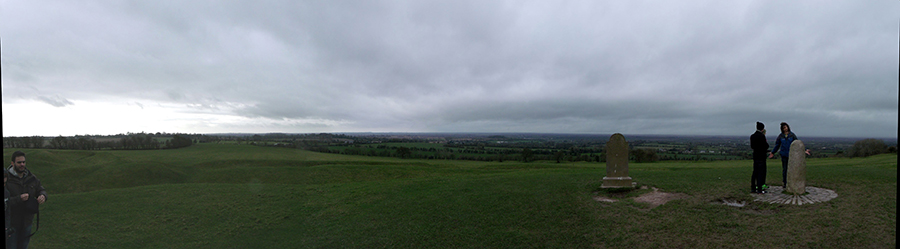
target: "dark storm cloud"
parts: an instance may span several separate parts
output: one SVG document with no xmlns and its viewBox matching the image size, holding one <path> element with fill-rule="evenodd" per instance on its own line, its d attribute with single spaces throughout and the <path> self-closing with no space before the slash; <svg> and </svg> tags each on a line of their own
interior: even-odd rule
<svg viewBox="0 0 900 249">
<path fill-rule="evenodd" d="M 328 131 L 415 131 L 550 132 L 744 135 L 758 119 L 770 125 L 788 120 L 818 136 L 896 136 L 897 118 L 897 10 L 898 2 L 726 2 L 712 1 L 662 2 L 577 1 L 573 2 L 511 1 L 260 1 L 248 2 L 158 1 L 2 2 L 4 103 L 9 99 L 38 99 L 56 106 L 66 106 L 64 101 L 127 97 L 141 103 L 174 103 L 184 107 L 183 112 L 211 113 L 263 120 L 320 120 L 313 123 L 279 128 L 289 132 L 314 132 L 324 124 Z"/>
</svg>

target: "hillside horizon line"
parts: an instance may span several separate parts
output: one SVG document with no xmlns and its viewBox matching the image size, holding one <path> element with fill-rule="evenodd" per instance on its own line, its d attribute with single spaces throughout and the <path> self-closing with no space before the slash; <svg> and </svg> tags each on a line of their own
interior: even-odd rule
<svg viewBox="0 0 900 249">
<path fill-rule="evenodd" d="M 60 137 L 111 137 L 135 134 L 162 135 L 172 135 L 179 134 L 213 136 L 236 136 L 238 137 L 260 135 L 308 135 L 325 134 L 355 136 L 421 136 L 464 137 L 516 136 L 519 137 L 525 136 L 556 137 L 608 137 L 616 133 L 565 133 L 543 132 L 233 132 L 211 133 L 164 132 L 145 132 L 130 132 L 114 134 L 85 134 L 65 136 L 61 135 L 48 136 L 42 135 L 10 136 L 5 135 L 2 137 Z M 745 135 L 710 135 L 688 134 L 632 134 L 618 132 L 626 136 L 639 139 L 692 138 L 741 138 L 748 137 L 752 132 Z M 810 136 L 798 135 L 802 138 L 848 140 L 855 140 L 872 138 L 890 141 L 897 141 L 897 137 L 883 136 L 870 136 L 866 137 L 856 136 L 822 136 L 808 135 Z M 775 137 L 775 133 L 765 135 L 768 137 Z"/>
</svg>

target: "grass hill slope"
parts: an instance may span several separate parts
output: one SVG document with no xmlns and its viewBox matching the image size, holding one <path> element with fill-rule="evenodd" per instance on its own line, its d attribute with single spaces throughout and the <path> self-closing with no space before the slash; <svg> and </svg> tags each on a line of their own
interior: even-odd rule
<svg viewBox="0 0 900 249">
<path fill-rule="evenodd" d="M 630 174 L 638 183 L 689 196 L 654 208 L 627 198 L 610 204 L 593 200 L 605 173 L 605 164 L 591 163 L 426 161 L 322 154 L 298 150 L 237 145 L 201 144 L 178 150 L 136 151 L 84 151 L 26 150 L 29 168 L 40 177 L 51 196 L 41 208 L 41 228 L 31 243 L 32 248 L 358 248 L 388 247 L 393 248 L 478 248 L 735 247 L 845 247 L 894 248 L 896 235 L 897 154 L 851 159 L 809 159 L 806 185 L 836 190 L 840 197 L 828 202 L 801 206 L 779 205 L 753 202 L 741 209 L 714 203 L 723 198 L 749 201 L 750 161 L 687 162 L 630 164 Z M 780 160 L 769 160 L 768 183 L 780 184 Z M 12 149 L 4 149 L 4 159 L 9 160 Z"/>
</svg>

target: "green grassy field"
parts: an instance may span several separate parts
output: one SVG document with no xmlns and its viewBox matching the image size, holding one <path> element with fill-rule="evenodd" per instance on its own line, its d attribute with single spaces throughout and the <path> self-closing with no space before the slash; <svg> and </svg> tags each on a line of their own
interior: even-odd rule
<svg viewBox="0 0 900 249">
<path fill-rule="evenodd" d="M 26 150 L 29 168 L 40 177 L 51 196 L 41 207 L 41 227 L 30 248 L 431 248 L 773 248 L 896 248 L 897 154 L 852 159 L 838 158 L 808 160 L 807 185 L 835 190 L 840 196 L 828 202 L 801 206 L 777 205 L 754 202 L 740 209 L 715 203 L 723 198 L 749 201 L 750 161 L 666 162 L 630 165 L 630 175 L 641 185 L 656 187 L 665 192 L 684 193 L 689 197 L 652 208 L 627 198 L 611 203 L 594 201 L 605 172 L 605 164 L 597 163 L 427 161 L 314 153 L 292 149 L 236 145 L 200 144 L 177 150 L 137 151 L 84 151 Z M 768 183 L 780 185 L 780 160 L 769 160 Z M 13 149 L 3 149 L 7 162 Z"/>
</svg>

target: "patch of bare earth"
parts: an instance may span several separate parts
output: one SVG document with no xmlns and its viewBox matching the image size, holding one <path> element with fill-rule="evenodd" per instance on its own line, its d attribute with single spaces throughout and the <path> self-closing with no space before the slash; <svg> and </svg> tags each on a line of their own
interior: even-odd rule
<svg viewBox="0 0 900 249">
<path fill-rule="evenodd" d="M 655 187 L 651 189 L 654 191 L 633 198 L 635 202 L 647 203 L 650 209 L 654 208 L 658 206 L 666 203 L 673 200 L 682 199 L 689 197 L 687 194 L 679 193 L 673 193 L 663 192 Z M 594 200 L 602 202 L 607 202 L 611 203 L 617 201 L 617 199 L 604 196 L 594 196 Z M 646 189 L 646 185 L 642 188 Z"/>
<path fill-rule="evenodd" d="M 604 202 L 608 202 L 610 203 L 618 201 L 616 200 L 608 197 L 600 196 L 594 196 L 593 199 L 597 201 Z"/>
<path fill-rule="evenodd" d="M 678 199 L 687 198 L 688 195 L 681 193 L 674 193 L 660 192 L 657 188 L 653 188 L 653 192 L 647 193 L 635 198 L 634 201 L 637 202 L 648 203 L 651 209 L 668 202 L 674 200 Z"/>
</svg>

